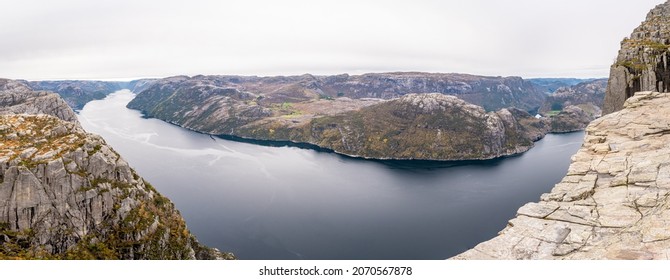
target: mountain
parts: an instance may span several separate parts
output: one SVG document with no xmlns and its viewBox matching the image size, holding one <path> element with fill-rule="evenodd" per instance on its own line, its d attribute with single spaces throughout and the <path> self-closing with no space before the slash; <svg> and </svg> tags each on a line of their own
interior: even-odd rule
<svg viewBox="0 0 670 280">
<path fill-rule="evenodd" d="M 668 63 L 670 56 L 670 23 L 668 19 L 670 15 L 670 3 L 666 2 L 657 6 L 649 12 L 644 22 L 634 30 L 632 34 L 621 42 L 621 47 L 615 63 L 611 66 L 609 82 L 603 108 L 603 113 L 607 114 L 621 110 L 626 99 L 632 97 L 635 92 L 646 91 L 668 92 L 670 88 L 670 70 Z"/>
<path fill-rule="evenodd" d="M 93 100 L 98 100 L 103 99 L 110 93 L 123 89 L 128 89 L 135 92 L 139 92 L 149 87 L 156 79 L 141 79 L 128 82 L 113 82 L 107 81 L 77 80 L 49 81 L 24 81 L 28 86 L 34 90 L 40 90 L 54 92 L 60 95 L 66 101 L 69 106 L 75 110 L 80 110 L 87 103 Z"/>
<path fill-rule="evenodd" d="M 494 95 L 467 93 L 473 86 L 452 81 L 435 82 L 434 79 L 453 77 L 472 79 L 471 84 L 481 86 L 495 79 L 502 91 L 505 82 L 523 84 L 522 79 L 488 78 L 476 81 L 474 76 L 450 74 L 391 74 L 347 75 L 324 77 L 307 76 L 270 78 L 219 76 L 173 77 L 157 81 L 128 104 L 128 108 L 141 110 L 149 117 L 153 117 L 197 131 L 217 135 L 231 135 L 243 138 L 308 143 L 349 155 L 370 158 L 456 160 L 494 158 L 524 151 L 532 146 L 532 142 L 544 136 L 549 127 L 546 123 L 536 120 L 522 110 L 511 109 L 500 113 L 487 113 L 483 108 L 461 101 L 460 97 Z M 418 95 L 405 93 L 405 90 L 427 90 L 436 88 L 444 91 L 461 92 L 457 98 L 440 93 Z"/>
<path fill-rule="evenodd" d="M 550 116 L 548 121 L 551 125 L 550 133 L 565 133 L 585 130 L 589 123 L 601 115 L 601 109 L 591 103 L 586 104 L 570 105 L 564 108 L 557 114 Z"/>
<path fill-rule="evenodd" d="M 600 108 L 602 108 L 604 100 L 608 79 L 597 79 L 586 82 L 583 82 L 572 86 L 559 88 L 552 94 L 548 96 L 539 111 L 541 113 L 546 113 L 550 111 L 559 111 L 568 106 L 573 105 L 588 104 L 590 103 Z"/>
<path fill-rule="evenodd" d="M 72 109 L 81 109 L 87 103 L 93 100 L 102 99 L 108 94 L 122 89 L 122 83 L 116 82 L 90 81 L 74 81 L 41 81 L 27 82 L 29 87 L 35 90 L 43 90 L 58 93 L 67 103 Z"/>
<path fill-rule="evenodd" d="M 487 159 L 516 154 L 527 151 L 538 140 L 546 134 L 548 125 L 519 109 L 502 109 L 497 112 L 486 113 L 481 107 L 470 104 L 455 97 L 437 93 L 431 94 L 411 94 L 346 113 L 312 119 L 306 125 L 294 127 L 275 120 L 256 122 L 239 128 L 236 133 L 242 137 L 267 140 L 286 140 L 295 142 L 308 143 L 332 150 L 338 153 L 358 157 L 381 159 L 419 159 L 442 160 Z"/>
<path fill-rule="evenodd" d="M 539 111 L 539 113 L 545 116 L 549 116 L 552 124 L 552 132 L 557 133 L 579 131 L 583 130 L 590 122 L 601 116 L 604 97 L 608 81 L 607 79 L 596 79 L 577 84 L 572 86 L 559 88 L 552 94 L 548 96 Z"/>
<path fill-rule="evenodd" d="M 594 80 L 595 79 L 588 79 L 566 78 L 534 78 L 530 79 L 524 79 L 531 83 L 540 91 L 548 95 L 553 93 L 560 88 L 569 87 L 576 85 L 580 83 L 587 82 Z"/>
<path fill-rule="evenodd" d="M 636 28 L 631 38 L 623 41 L 618 60 L 612 67 L 604 105 L 607 115 L 592 122 L 587 128 L 583 146 L 573 157 L 566 176 L 548 193 L 542 195 L 539 202 L 528 203 L 519 209 L 516 216 L 499 235 L 455 257 L 457 259 L 669 259 L 670 239 L 670 148 L 670 94 L 655 92 L 633 92 L 646 88 L 666 89 L 668 75 L 666 71 L 667 48 L 660 45 L 670 43 L 670 5 L 669 1 L 654 8 L 640 27 Z"/>
<path fill-rule="evenodd" d="M 143 179 L 99 136 L 87 133 L 80 126 L 73 111 L 54 93 L 32 91 L 23 82 L 0 79 L 0 259 L 219 259 L 234 258 L 231 254 L 202 246 L 188 230 L 185 222 L 170 200 L 162 196 L 147 182 Z"/>
<path fill-rule="evenodd" d="M 151 86 L 154 85 L 152 84 L 158 80 L 159 79 L 140 79 L 136 80 L 133 80 L 129 82 L 123 84 L 123 89 L 127 89 L 133 92 L 139 93 L 145 90 Z"/>
<path fill-rule="evenodd" d="M 486 77 L 461 74 L 405 73 L 381 73 L 380 74 L 321 76 L 308 75 L 283 77 L 203 76 L 188 77 L 182 76 L 164 79 L 160 88 L 169 85 L 206 91 L 208 87 L 222 90 L 237 91 L 243 94 L 250 94 L 260 98 L 262 104 L 280 104 L 286 102 L 299 102 L 317 99 L 331 99 L 339 97 L 348 97 L 354 99 L 366 98 L 389 99 L 412 93 L 441 93 L 456 96 L 468 102 L 484 107 L 488 112 L 508 107 L 514 107 L 529 111 L 536 110 L 543 102 L 544 96 L 529 83 L 518 77 Z"/>
</svg>

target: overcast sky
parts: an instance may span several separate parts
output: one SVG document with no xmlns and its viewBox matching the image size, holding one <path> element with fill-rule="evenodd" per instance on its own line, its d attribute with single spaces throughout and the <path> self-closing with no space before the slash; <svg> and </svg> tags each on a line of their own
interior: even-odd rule
<svg viewBox="0 0 670 280">
<path fill-rule="evenodd" d="M 547 77 L 606 77 L 619 48 L 619 42 L 643 21 L 648 11 L 664 0 L 441 0 L 370 1 L 358 0 L 296 1 L 286 0 L 202 1 L 72 0 L 66 1 L 0 0 L 0 77 L 32 80 L 55 79 L 120 79 L 205 74 L 275 75 L 360 73 L 399 71 L 451 72 L 498 76 Z"/>
</svg>

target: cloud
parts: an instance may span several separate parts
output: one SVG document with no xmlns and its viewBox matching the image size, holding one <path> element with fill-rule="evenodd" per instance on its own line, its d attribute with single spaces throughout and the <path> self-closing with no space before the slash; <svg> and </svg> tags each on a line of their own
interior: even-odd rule
<svg viewBox="0 0 670 280">
<path fill-rule="evenodd" d="M 663 1 L 655 0 L 604 1 L 551 0 L 545 1 L 516 0 L 500 1 L 433 1 L 429 0 L 407 1 L 281 1 L 259 0 L 235 1 L 80 1 L 27 1 L 13 1 L 2 8 L 8 12 L 0 18 L 0 39 L 0 77 L 31 79 L 95 79 L 204 74 L 283 75 L 308 73 L 325 74 L 400 71 L 456 72 L 501 76 L 515 75 L 531 77 L 550 76 L 571 76 L 578 77 L 605 76 L 622 40 L 642 21 L 648 10 Z"/>
</svg>

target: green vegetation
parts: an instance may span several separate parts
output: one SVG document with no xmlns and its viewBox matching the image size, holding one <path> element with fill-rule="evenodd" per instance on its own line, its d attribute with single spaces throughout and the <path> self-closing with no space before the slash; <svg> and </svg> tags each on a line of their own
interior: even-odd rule
<svg viewBox="0 0 670 280">
<path fill-rule="evenodd" d="M 283 110 L 291 110 L 293 107 L 293 103 L 288 102 L 284 102 L 282 103 L 280 108 Z"/>
<path fill-rule="evenodd" d="M 560 110 L 553 110 L 545 113 L 547 117 L 552 117 L 557 115 L 562 111 Z"/>
<path fill-rule="evenodd" d="M 648 66 L 637 59 L 632 59 L 634 60 L 629 60 L 618 62 L 614 65 L 618 66 L 622 66 L 625 67 L 634 73 L 640 73 L 645 70 Z"/>
<path fill-rule="evenodd" d="M 320 94 L 319 97 L 319 99 L 328 100 L 334 100 L 334 98 L 330 96 L 324 94 Z"/>
</svg>

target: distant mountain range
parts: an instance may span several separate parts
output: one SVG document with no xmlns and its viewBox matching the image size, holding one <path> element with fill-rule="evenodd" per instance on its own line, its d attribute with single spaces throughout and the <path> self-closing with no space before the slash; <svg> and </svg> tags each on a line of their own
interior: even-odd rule
<svg viewBox="0 0 670 280">
<path fill-rule="evenodd" d="M 560 88 L 570 87 L 582 83 L 586 82 L 590 82 L 597 79 L 593 78 L 589 79 L 565 78 L 531 78 L 526 80 L 533 84 L 537 89 L 547 94 L 552 94 Z"/>
</svg>

